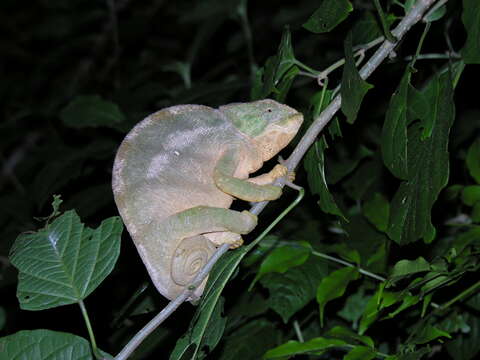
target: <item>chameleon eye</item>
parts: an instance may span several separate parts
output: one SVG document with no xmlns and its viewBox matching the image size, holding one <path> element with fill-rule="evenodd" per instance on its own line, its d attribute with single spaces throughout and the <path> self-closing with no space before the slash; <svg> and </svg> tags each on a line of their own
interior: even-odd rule
<svg viewBox="0 0 480 360">
<path fill-rule="evenodd" d="M 267 112 L 271 113 L 272 111 L 273 110 L 269 108 L 268 107 Z"/>
</svg>

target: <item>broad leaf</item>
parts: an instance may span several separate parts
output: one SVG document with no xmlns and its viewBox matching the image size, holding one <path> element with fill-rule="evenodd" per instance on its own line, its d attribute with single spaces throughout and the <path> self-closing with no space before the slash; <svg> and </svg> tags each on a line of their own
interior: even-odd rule
<svg viewBox="0 0 480 360">
<path fill-rule="evenodd" d="M 347 267 L 335 271 L 328 275 L 327 277 L 323 278 L 317 290 L 317 301 L 319 305 L 320 311 L 320 320 L 323 327 L 324 311 L 325 305 L 330 301 L 337 298 L 341 297 L 345 292 L 346 288 L 351 281 L 356 280 L 359 276 L 358 269 Z"/>
<path fill-rule="evenodd" d="M 370 348 L 365 346 L 355 346 L 344 358 L 343 356 L 343 360 L 370 360 L 376 358 L 377 356 L 376 352 Z"/>
<path fill-rule="evenodd" d="M 370 337 L 366 336 L 362 336 L 357 334 L 351 330 L 341 326 L 336 326 L 326 332 L 325 335 L 327 337 L 331 337 L 347 341 L 347 342 L 352 343 L 359 342 L 371 349 L 375 348 L 374 347 L 374 342 Z"/>
<path fill-rule="evenodd" d="M 40 329 L 42 330 L 24 330 L 8 336 L 0 338 L 0 360 L 12 360 L 16 359 L 35 360 L 50 360 L 54 359 L 71 360 L 88 360 L 93 359 L 88 341 L 78 336 L 72 334 Z"/>
<path fill-rule="evenodd" d="M 389 216 L 390 210 L 390 205 L 386 198 L 380 193 L 375 193 L 371 199 L 365 202 L 363 209 L 363 213 L 366 218 L 379 230 L 383 232 L 387 230 Z"/>
<path fill-rule="evenodd" d="M 306 342 L 290 341 L 275 348 L 270 350 L 264 355 L 263 359 L 275 359 L 279 358 L 281 359 L 288 358 L 291 356 L 299 354 L 313 353 L 317 355 L 330 348 L 343 346 L 348 344 L 341 340 L 332 339 L 328 339 L 320 337 L 317 337 Z"/>
<path fill-rule="evenodd" d="M 283 273 L 289 269 L 303 264 L 309 257 L 311 250 L 310 245 L 306 242 L 300 242 L 294 246 L 282 246 L 275 249 L 264 258 L 260 266 L 260 268 L 252 284 L 252 285 L 261 277 L 266 274 L 274 272 Z"/>
<path fill-rule="evenodd" d="M 431 270 L 430 264 L 422 257 L 419 257 L 415 260 L 401 260 L 397 262 L 393 268 L 392 272 L 390 276 L 392 278 L 399 278 L 403 277 L 420 272 L 425 272 Z"/>
<path fill-rule="evenodd" d="M 116 127 L 120 124 L 125 121 L 125 116 L 116 104 L 102 99 L 97 95 L 90 96 L 78 96 L 73 100 L 61 111 L 60 115 L 63 121 L 66 125 L 74 128 L 95 127 L 103 126 L 110 127 Z"/>
<path fill-rule="evenodd" d="M 470 185 L 472 186 L 467 186 L 463 188 L 462 195 L 462 199 L 463 203 L 469 206 L 473 206 L 476 203 L 480 201 L 480 185 Z"/>
<path fill-rule="evenodd" d="M 479 185 L 480 183 L 480 139 L 477 139 L 469 148 L 467 153 L 466 162 L 467 167 L 470 174 L 475 180 Z"/>
<path fill-rule="evenodd" d="M 303 26 L 308 30 L 314 33 L 323 33 L 331 31 L 334 28 L 340 23 L 345 20 L 348 15 L 353 9 L 353 8 L 349 0 L 323 0 L 320 6 L 311 16 Z"/>
<path fill-rule="evenodd" d="M 318 204 L 323 212 L 345 218 L 343 214 L 337 205 L 332 195 L 329 191 L 325 176 L 325 164 L 324 151 L 326 148 L 325 138 L 323 137 L 312 145 L 307 153 L 304 162 L 304 166 L 308 175 L 308 182 L 312 193 L 320 196 Z"/>
<path fill-rule="evenodd" d="M 371 89 L 373 86 L 362 79 L 356 67 L 353 54 L 352 41 L 352 35 L 350 31 L 345 40 L 344 46 L 345 56 L 345 64 L 343 69 L 341 87 L 340 91 L 342 100 L 341 105 L 341 109 L 347 118 L 348 123 L 353 124 L 356 118 L 362 102 L 363 98 L 369 89 Z"/>
<path fill-rule="evenodd" d="M 315 298 L 317 289 L 320 279 L 327 275 L 328 267 L 324 261 L 320 261 L 316 258 L 310 257 L 304 264 L 290 269 L 283 274 L 271 274 L 267 275 L 260 280 L 263 286 L 269 290 L 269 297 L 267 302 L 272 309 L 280 315 L 285 323 L 298 311 Z"/>
<path fill-rule="evenodd" d="M 466 30 L 467 38 L 465 45 L 461 51 L 463 59 L 466 64 L 480 64 L 480 3 L 476 0 L 463 0 L 463 5 L 462 20 Z"/>
<path fill-rule="evenodd" d="M 444 337 L 451 338 L 450 334 L 434 326 L 430 325 L 423 325 L 423 323 L 417 331 L 416 331 L 414 335 L 410 341 L 414 344 L 424 344 L 440 337 Z"/>
<path fill-rule="evenodd" d="M 260 319 L 256 319 L 250 322 L 231 333 L 230 335 L 222 340 L 223 350 L 220 356 L 215 359 L 222 360 L 255 359 L 261 359 L 262 355 L 270 348 L 274 346 L 278 342 L 278 338 L 280 334 L 280 330 L 271 322 L 262 318 Z"/>
<path fill-rule="evenodd" d="M 430 103 L 431 110 L 426 118 L 413 124 L 408 131 L 408 172 L 409 178 L 401 184 L 392 201 L 388 231 L 389 237 L 397 243 L 403 245 L 423 238 L 425 242 L 431 242 L 435 236 L 435 229 L 431 222 L 431 209 L 441 190 L 447 183 L 449 171 L 448 144 L 449 131 L 454 119 L 455 111 L 453 100 L 453 94 L 450 73 L 445 73 L 434 78 L 428 85 L 424 92 Z M 426 137 L 425 131 L 428 127 L 431 123 L 431 135 Z"/>
<path fill-rule="evenodd" d="M 223 311 L 223 300 L 220 296 L 221 292 L 241 260 L 248 250 L 247 246 L 234 251 L 229 252 L 223 255 L 213 268 L 209 275 L 208 281 L 199 305 L 187 331 L 177 342 L 175 347 L 170 356 L 170 360 L 185 359 L 201 359 L 205 358 L 205 347 L 212 351 L 222 336 L 225 326 L 226 319 L 221 317 L 221 311 Z"/>
<path fill-rule="evenodd" d="M 123 227 L 119 217 L 114 217 L 104 220 L 98 228 L 94 230 L 83 225 L 74 210 L 66 212 L 44 228 L 34 233 L 25 233 L 18 236 L 11 250 L 10 259 L 12 263 L 19 271 L 19 281 L 17 293 L 21 308 L 25 310 L 41 310 L 74 303 L 84 299 L 107 277 L 114 267 L 120 251 L 120 239 Z"/>
<path fill-rule="evenodd" d="M 397 178 L 404 179 L 408 179 L 407 156 L 407 125 L 408 91 L 410 84 L 411 72 L 408 66 L 404 74 L 400 83 L 392 96 L 386 113 L 385 120 L 382 131 L 381 146 L 383 160 L 385 165 Z"/>
</svg>

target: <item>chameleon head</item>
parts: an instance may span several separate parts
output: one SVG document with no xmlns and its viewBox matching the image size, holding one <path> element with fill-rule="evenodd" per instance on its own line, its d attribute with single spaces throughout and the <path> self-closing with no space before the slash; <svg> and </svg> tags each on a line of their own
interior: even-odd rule
<svg viewBox="0 0 480 360">
<path fill-rule="evenodd" d="M 293 138 L 298 131 L 303 121 L 303 115 L 294 109 L 286 105 L 282 104 L 270 99 L 266 99 L 250 103 L 235 103 L 220 107 L 219 110 L 225 114 L 241 132 L 250 137 L 259 150 L 263 161 L 270 159 L 288 144 Z"/>
</svg>

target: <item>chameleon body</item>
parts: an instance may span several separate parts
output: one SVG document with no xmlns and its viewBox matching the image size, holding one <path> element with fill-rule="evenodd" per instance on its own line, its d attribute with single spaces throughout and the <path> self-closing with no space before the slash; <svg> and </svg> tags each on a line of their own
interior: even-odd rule
<svg viewBox="0 0 480 360">
<path fill-rule="evenodd" d="M 240 234 L 247 234 L 257 225 L 256 216 L 246 211 L 241 212 L 228 209 L 234 198 L 250 201 L 274 200 L 281 195 L 281 188 L 269 184 L 286 173 L 285 167 L 278 165 L 268 173 L 249 179 L 249 175 L 262 167 L 264 161 L 268 160 L 289 143 L 299 129 L 303 119 L 302 115 L 294 109 L 271 100 L 261 100 L 256 102 L 228 104 L 215 109 L 200 105 L 182 105 L 166 108 L 149 116 L 135 126 L 125 138 L 117 153 L 113 170 L 113 192 L 118 209 L 154 284 L 160 293 L 169 299 L 175 298 L 187 287 L 218 246 L 226 242 L 233 248 L 243 243 Z M 205 282 L 194 291 L 191 300 L 199 297 L 203 291 Z"/>
</svg>

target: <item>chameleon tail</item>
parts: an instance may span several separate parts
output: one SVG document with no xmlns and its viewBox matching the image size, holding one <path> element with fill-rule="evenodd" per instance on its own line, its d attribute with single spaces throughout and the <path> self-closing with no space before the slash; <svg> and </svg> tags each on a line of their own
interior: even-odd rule
<svg viewBox="0 0 480 360">
<path fill-rule="evenodd" d="M 189 237 L 182 239 L 174 252 L 171 264 L 171 276 L 174 282 L 175 283 L 180 286 L 186 286 L 190 284 L 200 269 L 205 265 L 216 249 L 215 245 L 205 237 L 201 235 Z M 206 282 L 205 282 L 194 292 L 201 294 Z"/>
</svg>

